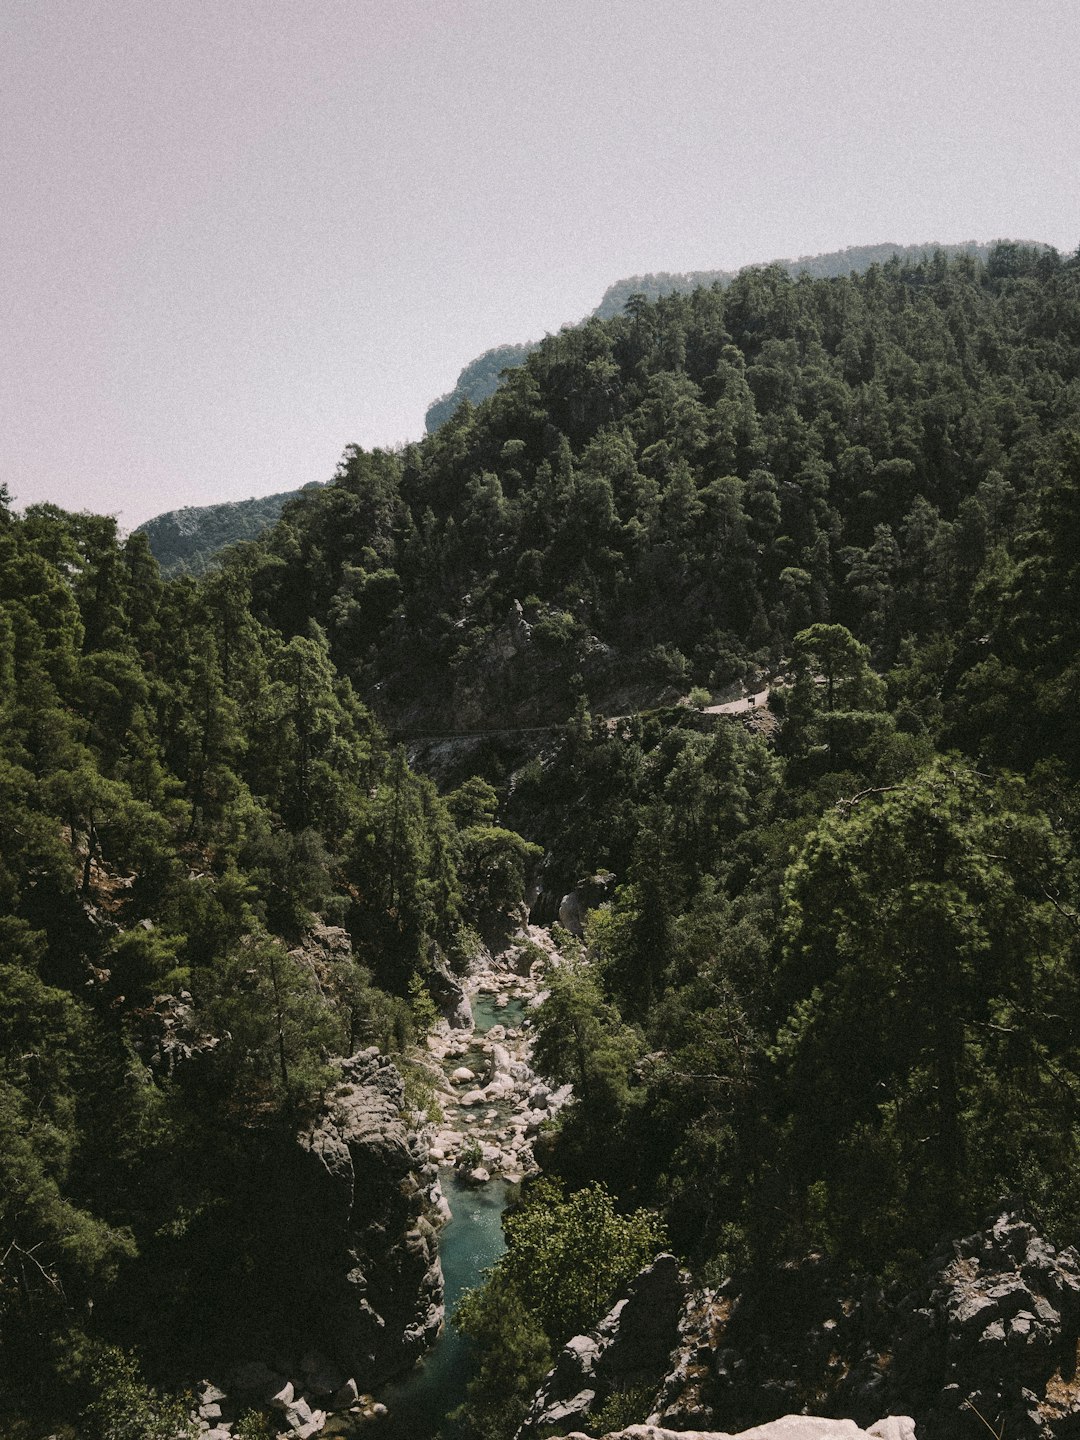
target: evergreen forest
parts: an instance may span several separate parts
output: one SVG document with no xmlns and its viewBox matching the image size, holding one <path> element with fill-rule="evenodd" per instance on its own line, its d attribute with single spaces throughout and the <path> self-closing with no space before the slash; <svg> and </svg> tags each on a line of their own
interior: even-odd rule
<svg viewBox="0 0 1080 1440">
<path fill-rule="evenodd" d="M 476 1436 L 511 1436 L 555 1347 L 600 1317 L 609 1294 L 552 1299 L 513 1256 L 585 1195 L 638 1259 L 661 1236 L 698 1277 L 766 1273 L 813 1249 L 855 1282 L 900 1283 L 945 1238 L 970 1231 L 1003 1196 L 1014 1197 L 1057 1244 L 1080 1239 L 1080 257 L 1007 242 L 979 255 L 896 256 L 859 274 L 817 277 L 766 266 L 688 293 L 628 297 L 622 312 L 547 337 L 478 405 L 465 400 L 427 439 L 391 452 L 347 447 L 333 482 L 287 500 L 274 527 L 228 550 L 214 571 L 164 578 L 142 532 L 121 539 L 111 519 L 0 499 L 0 1428 L 30 1438 L 80 1417 L 87 1440 L 175 1433 L 147 1397 L 196 1365 L 245 1317 L 297 1302 L 276 1290 L 261 1202 L 282 1139 L 316 1111 L 339 1058 L 371 1044 L 398 1058 L 414 1105 L 426 1104 L 410 1060 L 444 970 L 461 972 L 492 927 L 603 872 L 612 893 L 564 948 L 536 1022 L 536 1067 L 576 1097 L 539 1141 L 544 1180 L 514 1223 L 509 1260 L 468 1305 L 481 1358 L 469 1422 Z M 303 960 L 303 938 L 319 923 L 348 931 L 350 955 L 318 969 Z M 454 762 L 427 775 L 416 760 L 427 737 L 468 738 Z M 709 707 L 769 689 L 751 725 Z M 117 1429 L 118 1394 L 144 1417 Z M 224 1319 L 207 1292 L 234 1297 Z"/>
</svg>

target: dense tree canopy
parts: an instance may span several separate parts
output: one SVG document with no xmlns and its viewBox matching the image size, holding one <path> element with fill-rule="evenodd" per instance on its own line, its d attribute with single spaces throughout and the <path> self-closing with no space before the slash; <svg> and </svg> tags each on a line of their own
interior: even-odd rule
<svg viewBox="0 0 1080 1440">
<path fill-rule="evenodd" d="M 347 449 L 334 482 L 297 497 L 266 536 L 232 550 L 212 575 L 163 581 L 143 535 L 120 539 L 111 520 L 0 500 L 0 1381 L 2 1402 L 70 1414 L 100 1371 L 137 1407 L 151 1402 L 115 1345 L 143 1340 L 147 1366 L 212 1335 L 199 1302 L 211 1256 L 235 1256 L 223 1282 L 254 1305 L 255 1233 L 244 1186 L 272 1138 L 318 1105 L 332 1059 L 367 1043 L 401 1051 L 431 1019 L 424 977 L 519 907 L 534 880 L 542 915 L 578 880 L 605 871 L 610 898 L 564 948 L 535 1023 L 537 1063 L 576 1096 L 538 1142 L 545 1169 L 563 1183 L 511 1223 L 510 1257 L 469 1309 L 483 1353 L 471 1412 L 479 1434 L 507 1434 L 524 1404 L 507 1371 L 530 1377 L 623 1279 L 580 1264 L 592 1222 L 635 1264 L 659 1237 L 657 1211 L 675 1250 L 707 1275 L 777 1264 L 814 1246 L 851 1277 L 896 1275 L 1006 1192 L 1019 1197 L 1054 1239 L 1076 1240 L 1080 1211 L 1077 953 L 1080 259 L 1008 244 L 977 258 L 894 259 L 859 276 L 796 279 L 778 266 L 743 273 L 727 287 L 628 301 L 622 313 L 545 339 L 482 404 L 462 408 L 423 443 L 391 453 Z M 440 788 L 408 763 L 411 737 L 493 730 Z M 302 943 L 317 920 L 346 929 L 349 955 L 313 968 Z M 768 685 L 772 696 L 747 724 L 703 703 Z M 140 1333 L 148 1284 L 165 1296 L 150 1336 Z M 184 1062 L 166 1060 L 163 1016 L 184 1035 Z"/>
</svg>

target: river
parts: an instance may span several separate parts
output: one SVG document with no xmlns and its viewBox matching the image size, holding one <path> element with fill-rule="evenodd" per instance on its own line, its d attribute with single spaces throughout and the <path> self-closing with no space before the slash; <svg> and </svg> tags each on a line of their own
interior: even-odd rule
<svg viewBox="0 0 1080 1440">
<path fill-rule="evenodd" d="M 377 1398 L 388 1407 L 389 1417 L 376 1428 L 381 1440 L 432 1440 L 436 1435 L 452 1440 L 461 1432 L 445 1418 L 464 1401 L 469 1374 L 469 1341 L 454 1326 L 451 1319 L 464 1292 L 480 1283 L 487 1268 L 494 1264 L 505 1248 L 501 1219 L 513 1187 L 499 1177 L 478 1188 L 467 1184 L 457 1169 L 443 1168 L 439 1180 L 454 1217 L 440 1232 L 440 1257 L 444 1274 L 446 1317 L 445 1330 L 425 1359 L 410 1374 L 381 1388 Z M 474 1033 L 480 1037 L 497 1024 L 509 1027 L 519 1025 L 525 1008 L 517 998 L 499 1007 L 492 995 L 478 995 L 473 999 Z"/>
<path fill-rule="evenodd" d="M 447 1440 L 461 1432 L 446 1421 L 447 1414 L 463 1402 L 469 1373 L 469 1341 L 453 1326 L 451 1318 L 464 1292 L 480 1282 L 484 1270 L 496 1261 L 505 1248 L 501 1222 L 509 1187 L 504 1180 L 494 1180 L 479 1188 L 469 1188 L 453 1169 L 441 1174 L 442 1186 L 454 1215 L 440 1234 L 440 1255 L 444 1274 L 447 1321 L 444 1332 L 423 1362 L 407 1376 L 382 1388 L 378 1398 L 389 1407 L 389 1417 L 378 1429 L 379 1436 L 394 1440 L 428 1440 L 440 1433 Z"/>
</svg>

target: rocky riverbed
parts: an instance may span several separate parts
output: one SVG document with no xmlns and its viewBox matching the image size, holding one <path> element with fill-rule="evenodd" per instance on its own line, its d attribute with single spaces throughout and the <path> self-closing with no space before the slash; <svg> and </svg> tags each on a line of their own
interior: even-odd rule
<svg viewBox="0 0 1080 1440">
<path fill-rule="evenodd" d="M 372 1050 L 341 1062 L 342 1083 L 328 1099 L 325 1112 L 295 1146 L 302 1179 L 294 1212 L 318 1251 L 322 1296 L 332 1322 L 303 1355 L 261 1355 L 195 1387 L 194 1431 L 208 1440 L 230 1440 L 236 1418 L 251 1407 L 272 1417 L 272 1429 L 288 1440 L 308 1440 L 318 1434 L 352 1434 L 387 1417 L 387 1406 L 371 1394 L 385 1377 L 404 1370 L 429 1350 L 443 1325 L 443 1281 L 438 1252 L 438 1230 L 452 1218 L 446 1191 L 466 1185 L 496 1196 L 500 1213 L 506 1186 L 536 1172 L 532 1140 L 570 1097 L 570 1087 L 553 1090 L 538 1079 L 531 1066 L 532 1012 L 543 997 L 544 970 L 557 956 L 546 928 L 522 928 L 497 953 L 484 952 L 463 980 L 440 968 L 432 981 L 441 1016 L 420 1053 L 411 1057 L 428 1071 L 441 1120 L 435 1123 L 407 1110 L 398 1068 Z M 386 1392 L 391 1409 L 409 1413 L 411 1375 Z"/>
<path fill-rule="evenodd" d="M 519 932 L 505 951 L 482 963 L 460 983 L 473 1023 L 461 1024 L 462 1008 L 457 1006 L 449 1019 L 444 1018 L 427 1041 L 427 1059 L 443 1120 L 432 1135 L 429 1156 L 435 1164 L 459 1167 L 476 1186 L 500 1176 L 514 1184 L 536 1171 L 532 1144 L 540 1129 L 571 1098 L 569 1085 L 554 1090 L 538 1079 L 531 1066 L 531 1013 L 543 997 L 543 971 L 554 952 L 548 931 L 531 925 Z"/>
</svg>

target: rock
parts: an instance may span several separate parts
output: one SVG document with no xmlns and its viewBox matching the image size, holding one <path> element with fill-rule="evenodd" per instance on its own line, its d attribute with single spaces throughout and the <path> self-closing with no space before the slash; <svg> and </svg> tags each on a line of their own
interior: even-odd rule
<svg viewBox="0 0 1080 1440">
<path fill-rule="evenodd" d="M 487 1184 L 490 1180 L 490 1173 L 484 1166 L 476 1166 L 465 1173 L 465 1179 L 468 1184 L 478 1187 Z"/>
<path fill-rule="evenodd" d="M 695 1430 L 673 1431 L 648 1424 L 634 1425 L 608 1435 L 604 1440 L 871 1440 L 916 1440 L 915 1424 L 907 1417 L 890 1417 L 863 1431 L 850 1419 L 830 1419 L 800 1415 L 790 1415 L 738 1433 Z M 581 1432 L 573 1432 L 561 1440 L 588 1440 Z M 878 1427 L 897 1421 L 893 1428 L 882 1429 Z"/>
<path fill-rule="evenodd" d="M 451 1074 L 449 1078 L 455 1084 L 464 1084 L 473 1081 L 476 1077 L 473 1071 L 467 1067 L 462 1066 L 455 1069 Z"/>
<path fill-rule="evenodd" d="M 274 1401 L 275 1407 L 283 1410 L 286 1423 L 291 1430 L 298 1430 L 312 1420 L 312 1412 L 309 1404 L 305 1398 L 301 1397 L 280 1406 Z"/>
<path fill-rule="evenodd" d="M 404 1084 L 392 1063 L 372 1048 L 340 1063 L 340 1083 L 313 1125 L 299 1137 L 301 1162 L 290 1165 L 274 1187 L 281 1224 L 293 1227 L 295 1252 L 305 1257 L 304 1287 L 319 1300 L 302 1319 L 304 1336 L 333 1361 L 324 1378 L 328 1383 L 352 1374 L 365 1389 L 416 1361 L 427 1344 L 429 1311 L 442 1305 L 442 1280 L 435 1230 L 426 1217 L 433 1210 L 426 1138 L 404 1124 Z"/>
<path fill-rule="evenodd" d="M 488 1078 L 492 1079 L 508 1073 L 512 1062 L 510 1055 L 504 1045 L 494 1042 L 491 1046 L 488 1063 Z"/>
<path fill-rule="evenodd" d="M 816 1405 L 865 1425 L 886 1410 L 895 1414 L 869 1429 L 878 1438 L 910 1440 L 914 1424 L 923 1440 L 949 1440 L 967 1433 L 963 1409 L 969 1402 L 1013 1440 L 1061 1440 L 1080 1428 L 1080 1389 L 1073 1380 L 1080 1330 L 1080 1307 L 1061 1298 L 1073 1273 L 1071 1256 L 1056 1251 L 1027 1221 L 1008 1213 L 992 1216 L 984 1229 L 930 1255 L 907 1294 L 844 1293 L 820 1255 L 773 1269 L 742 1292 L 734 1282 L 690 1296 L 679 1318 L 679 1342 L 658 1390 L 653 1421 L 684 1433 L 714 1431 L 721 1417 L 736 1431 L 796 1407 L 800 1396 L 815 1395 Z M 607 1359 L 597 1362 L 592 1384 L 603 1397 Z M 612 1323 L 624 1331 L 623 1313 L 613 1311 L 593 1336 Z"/>
<path fill-rule="evenodd" d="M 292 1381 L 286 1381 L 284 1385 L 274 1394 L 270 1397 L 267 1403 L 272 1408 L 286 1412 L 293 1403 L 295 1395 L 294 1387 Z"/>
<path fill-rule="evenodd" d="M 607 872 L 602 872 L 579 881 L 573 889 L 561 898 L 558 913 L 559 923 L 580 939 L 584 934 L 584 921 L 588 911 L 610 900 L 614 892 L 615 876 Z"/>
<path fill-rule="evenodd" d="M 662 1374 L 677 1339 L 678 1320 L 687 1292 L 687 1285 L 674 1255 L 662 1254 L 630 1283 L 626 1296 L 596 1328 L 601 1347 L 596 1373 L 610 1382 L 641 1374 L 648 1378 Z"/>
<path fill-rule="evenodd" d="M 596 1405 L 596 1393 L 590 1389 L 584 1389 L 568 1399 L 554 1402 L 544 1413 L 542 1423 L 546 1426 L 569 1425 L 579 1421 L 586 1421 Z"/>
<path fill-rule="evenodd" d="M 521 1440 L 567 1422 L 572 1418 L 584 1422 L 614 1390 L 659 1382 L 678 1337 L 678 1319 L 688 1288 L 674 1256 L 665 1253 L 637 1275 L 609 1313 L 589 1335 L 576 1336 L 564 1346 L 536 1394 L 518 1434 Z"/>
<path fill-rule="evenodd" d="M 428 986 L 435 1003 L 451 1030 L 469 1031 L 474 1027 L 471 1005 L 459 980 L 450 972 L 440 954 L 436 951 L 432 957 L 432 968 L 428 974 Z"/>
<path fill-rule="evenodd" d="M 329 1411 L 334 1412 L 346 1410 L 358 1402 L 359 1396 L 359 1389 L 355 1380 L 350 1378 L 334 1393 L 330 1400 Z"/>
</svg>

